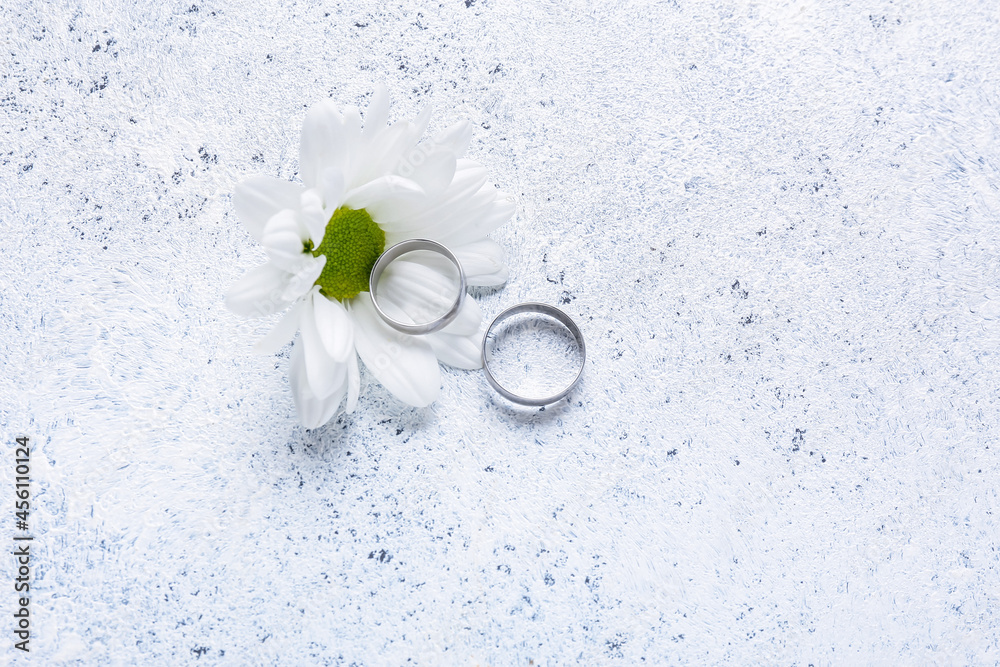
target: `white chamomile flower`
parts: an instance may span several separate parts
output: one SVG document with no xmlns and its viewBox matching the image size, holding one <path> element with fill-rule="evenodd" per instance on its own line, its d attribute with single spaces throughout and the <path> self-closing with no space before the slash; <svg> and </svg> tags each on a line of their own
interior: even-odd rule
<svg viewBox="0 0 1000 667">
<path fill-rule="evenodd" d="M 403 402 L 417 407 L 429 405 L 439 395 L 441 382 L 438 361 L 467 370 L 480 367 L 480 310 L 474 299 L 466 299 L 457 319 L 439 332 L 420 336 L 401 334 L 384 323 L 376 313 L 367 287 L 371 268 L 384 249 L 408 238 L 427 238 L 446 244 L 460 259 L 470 285 L 501 285 L 508 278 L 501 248 L 486 236 L 512 217 L 514 202 L 488 182 L 485 168 L 473 161 L 461 158 L 471 138 L 471 124 L 462 121 L 421 143 L 430 115 L 429 108 L 414 119 L 388 124 L 388 94 L 381 88 L 374 93 L 363 123 L 357 109 L 338 110 L 329 99 L 307 111 L 301 136 L 299 168 L 302 185 L 262 175 L 238 183 L 233 198 L 236 214 L 267 252 L 268 263 L 249 272 L 231 288 L 225 303 L 237 315 L 253 317 L 288 309 L 282 319 L 255 347 L 260 352 L 273 353 L 299 333 L 292 352 L 289 377 L 298 415 L 306 428 L 315 428 L 331 420 L 346 397 L 345 411 L 355 410 L 360 384 L 358 355 L 378 381 Z M 420 322 L 453 281 L 446 268 L 429 260 L 401 258 L 390 266 L 380 282 L 379 299 L 395 318 Z"/>
</svg>

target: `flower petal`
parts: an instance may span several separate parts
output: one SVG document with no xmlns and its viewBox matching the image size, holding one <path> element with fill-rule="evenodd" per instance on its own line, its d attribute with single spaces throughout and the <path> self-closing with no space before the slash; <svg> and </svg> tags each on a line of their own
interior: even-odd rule
<svg viewBox="0 0 1000 667">
<path fill-rule="evenodd" d="M 481 240 L 509 220 L 514 214 L 516 207 L 513 198 L 502 192 L 496 191 L 495 197 L 486 213 L 475 217 L 464 224 L 455 226 L 451 231 L 433 238 L 450 246 L 457 246 Z"/>
<path fill-rule="evenodd" d="M 472 298 L 466 298 L 463 302 L 462 306 L 458 314 L 454 320 L 441 330 L 441 333 L 454 335 L 465 336 L 476 334 L 479 330 L 482 319 L 482 313 L 478 302 Z"/>
<path fill-rule="evenodd" d="M 357 169 L 354 173 L 355 180 L 349 183 L 349 188 L 358 187 L 369 181 L 377 179 L 387 174 L 393 173 L 404 155 L 417 141 L 412 137 L 413 131 L 412 125 L 409 121 L 401 120 L 375 134 L 367 143 L 363 154 L 358 155 Z"/>
<path fill-rule="evenodd" d="M 466 299 L 457 318 L 441 331 L 421 336 L 430 346 L 439 360 L 454 367 L 469 369 L 481 368 L 481 335 L 478 331 L 482 316 L 477 303 L 472 299 Z M 412 323 L 426 318 L 420 316 L 419 308 L 414 316 L 413 302 L 401 303 L 395 299 L 384 298 L 380 295 L 380 304 L 390 317 L 406 323 Z"/>
<path fill-rule="evenodd" d="M 449 275 L 440 269 L 448 270 L 447 265 L 436 268 L 428 264 L 437 262 L 430 258 L 425 262 L 417 261 L 421 258 L 415 252 L 412 259 L 398 259 L 387 267 L 377 287 L 380 305 L 383 300 L 390 300 L 402 309 L 413 323 L 423 323 L 433 320 L 447 312 L 456 299 L 458 287 L 457 272 L 451 267 L 455 275 Z"/>
<path fill-rule="evenodd" d="M 324 228 L 330 217 L 336 209 L 340 207 L 345 196 L 345 180 L 343 170 L 336 168 L 330 167 L 323 170 L 321 174 L 319 186 L 323 199 L 323 206 L 325 213 Z M 314 241 L 317 246 L 321 243 L 323 234 L 321 233 L 318 242 L 314 237 Z"/>
<path fill-rule="evenodd" d="M 232 200 L 235 211 L 250 233 L 256 240 L 261 241 L 266 224 L 273 215 L 284 209 L 297 207 L 303 188 L 298 184 L 268 176 L 257 175 L 240 182 L 235 187 Z"/>
<path fill-rule="evenodd" d="M 354 341 L 353 324 L 344 306 L 338 301 L 329 299 L 315 290 L 312 295 L 314 316 L 318 333 L 326 351 L 333 360 L 342 364 L 354 350 Z"/>
<path fill-rule="evenodd" d="M 345 412 L 349 413 L 353 413 L 357 407 L 360 388 L 360 375 L 358 363 L 358 358 L 356 352 L 352 350 L 347 361 L 348 367 L 348 380 L 347 401 L 345 407 Z"/>
<path fill-rule="evenodd" d="M 306 294 L 310 291 L 321 274 L 327 259 L 325 255 L 314 257 L 307 253 L 303 253 L 294 274 L 289 281 L 281 296 L 291 302 Z"/>
<path fill-rule="evenodd" d="M 424 237 L 435 239 L 446 238 L 456 232 L 460 231 L 482 219 L 494 210 L 496 197 L 496 190 L 487 184 L 482 187 L 480 191 L 464 198 L 451 200 L 448 206 L 442 210 L 435 220 L 426 221 L 420 229 L 410 232 Z"/>
<path fill-rule="evenodd" d="M 348 303 L 348 310 L 356 324 L 356 347 L 361 358 L 378 381 L 401 401 L 415 407 L 424 407 L 435 401 L 441 391 L 440 371 L 435 355 L 427 342 L 417 337 L 399 333 L 392 329 L 381 320 L 375 311 L 368 292 L 363 292 Z"/>
<path fill-rule="evenodd" d="M 319 398 L 326 398 L 346 383 L 346 364 L 336 362 L 328 353 L 317 328 L 315 316 L 315 298 L 319 292 L 316 287 L 310 296 L 303 300 L 303 306 L 299 324 L 305 357 L 306 375 L 312 393 Z"/>
<path fill-rule="evenodd" d="M 477 334 L 467 335 L 455 335 L 442 332 L 436 332 L 425 336 L 438 359 L 449 366 L 470 370 L 482 368 L 481 336 Z"/>
<path fill-rule="evenodd" d="M 403 209 L 390 215 L 383 215 L 379 222 L 387 233 L 412 233 L 439 225 L 444 218 L 457 214 L 467 216 L 470 205 L 488 204 L 491 199 L 473 200 L 486 183 L 487 173 L 483 167 L 457 170 L 451 183 L 445 192 L 430 206 Z"/>
<path fill-rule="evenodd" d="M 268 256 L 275 265 L 291 273 L 298 271 L 304 251 L 302 234 L 296 211 L 289 209 L 285 209 L 274 215 L 267 223 L 261 241 Z"/>
<path fill-rule="evenodd" d="M 470 144 L 472 136 L 472 124 L 465 119 L 454 124 L 434 137 L 434 144 L 440 147 L 448 150 L 457 158 L 464 154 Z"/>
<path fill-rule="evenodd" d="M 255 353 L 266 355 L 275 353 L 293 338 L 299 326 L 301 313 L 303 308 L 304 300 L 300 300 L 294 304 L 282 317 L 276 325 L 262 338 L 255 344 L 254 349 Z"/>
<path fill-rule="evenodd" d="M 469 279 L 468 283 L 470 286 L 485 287 L 496 287 L 501 286 L 508 282 L 509 278 L 509 271 L 508 267 L 504 266 L 494 273 L 490 274 L 481 274 Z"/>
<path fill-rule="evenodd" d="M 231 287 L 226 296 L 225 305 L 234 313 L 243 317 L 260 317 L 269 315 L 285 308 L 291 302 L 281 297 L 291 275 L 270 262 L 248 272 Z"/>
<path fill-rule="evenodd" d="M 324 100 L 312 106 L 304 118 L 300 143 L 299 174 L 306 188 L 316 187 L 323 168 L 339 165 L 343 166 L 343 159 L 350 154 L 348 141 L 345 130 L 344 120 L 332 100 Z"/>
<path fill-rule="evenodd" d="M 366 140 L 370 140 L 375 134 L 384 129 L 388 121 L 389 111 L 389 96 L 385 85 L 379 84 L 374 89 L 371 100 L 365 115 L 364 124 L 363 136 Z"/>
<path fill-rule="evenodd" d="M 456 170 L 456 159 L 450 150 L 442 149 L 425 151 L 419 146 L 408 155 L 397 169 L 397 173 L 414 181 L 431 197 L 438 197 L 443 193 L 453 180 Z"/>
<path fill-rule="evenodd" d="M 417 266 L 430 276 L 437 275 L 431 282 L 407 269 L 408 260 L 397 260 L 390 268 L 401 267 L 404 271 L 398 272 L 387 281 L 385 276 L 379 285 L 378 296 L 380 304 L 387 303 L 395 307 L 403 316 L 399 317 L 396 312 L 386 312 L 392 317 L 397 318 L 406 323 L 427 322 L 444 313 L 454 301 L 456 285 L 450 277 L 442 275 L 438 268 Z M 455 319 L 442 329 L 442 332 L 457 335 L 469 335 L 478 331 L 482 320 L 482 314 L 478 304 L 473 298 L 465 298 L 460 310 Z"/>
<path fill-rule="evenodd" d="M 349 191 L 344 198 L 344 205 L 354 209 L 366 208 L 373 217 L 379 217 L 379 205 L 385 202 L 400 199 L 413 199 L 421 196 L 425 193 L 422 188 L 414 182 L 396 175 L 387 175 L 368 182 Z"/>
<path fill-rule="evenodd" d="M 307 238 L 312 241 L 315 248 L 321 244 L 330 215 L 326 213 L 323 194 L 319 188 L 304 191 L 300 199 L 300 207 L 298 219 L 301 228 L 299 232 L 305 231 Z M 324 169 L 324 174 L 336 172 L 335 168 Z"/>
<path fill-rule="evenodd" d="M 430 119 L 434 109 L 429 105 L 428 105 L 417 115 L 411 123 L 412 141 L 415 144 L 424 133 L 429 125 Z"/>
<path fill-rule="evenodd" d="M 491 286 L 503 284 L 507 279 L 509 271 L 504 262 L 504 251 L 496 242 L 490 239 L 483 239 L 451 249 L 458 258 L 466 274 L 467 283 L 472 286 Z"/>
<path fill-rule="evenodd" d="M 366 182 L 394 172 L 404 159 L 413 151 L 426 128 L 430 118 L 430 108 L 426 107 L 413 121 L 401 120 L 388 127 L 376 132 L 366 144 L 364 152 L 354 174 L 356 180 L 351 183 L 351 187 L 356 187 Z"/>
<path fill-rule="evenodd" d="M 289 380 L 296 409 L 299 419 L 303 426 L 308 429 L 314 429 L 330 421 L 336 413 L 346 390 L 346 386 L 342 386 L 324 399 L 317 398 L 310 388 L 306 375 L 304 346 L 300 341 L 293 346 L 289 370 Z"/>
<path fill-rule="evenodd" d="M 353 149 L 357 147 L 360 142 L 362 134 L 362 120 L 361 115 L 357 107 L 351 106 L 347 106 L 342 111 L 342 123 L 344 136 L 348 148 Z"/>
</svg>

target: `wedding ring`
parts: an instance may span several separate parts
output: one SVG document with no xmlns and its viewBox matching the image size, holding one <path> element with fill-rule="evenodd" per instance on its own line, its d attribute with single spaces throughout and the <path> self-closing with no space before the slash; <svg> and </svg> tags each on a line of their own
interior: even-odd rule
<svg viewBox="0 0 1000 667">
<path fill-rule="evenodd" d="M 496 316 L 488 328 L 482 342 L 482 353 L 483 367 L 487 381 L 494 390 L 510 401 L 525 406 L 543 406 L 558 401 L 568 395 L 581 379 L 586 360 L 586 352 L 583 334 L 574 320 L 561 310 L 551 305 L 534 302 L 526 302 L 508 308 Z M 564 388 L 554 395 L 542 398 L 521 396 L 506 388 L 495 377 L 490 367 L 487 352 L 487 339 L 499 323 L 511 317 L 525 313 L 535 313 L 553 318 L 566 327 L 575 339 L 581 355 L 580 369 L 574 379 Z"/>
<path fill-rule="evenodd" d="M 464 272 L 458 259 L 453 252 L 440 243 L 426 239 L 409 239 L 392 246 L 383 252 L 376 262 L 370 274 L 369 284 L 372 301 L 379 316 L 391 327 L 406 334 L 417 335 L 435 332 L 445 327 L 457 317 L 466 296 L 466 280 Z M 457 293 L 448 311 L 443 315 L 431 321 L 423 323 L 408 323 L 395 320 L 385 313 L 379 303 L 377 296 L 378 283 L 385 269 L 395 260 L 405 254 L 420 250 L 426 250 L 442 255 L 454 265 L 458 273 Z"/>
</svg>

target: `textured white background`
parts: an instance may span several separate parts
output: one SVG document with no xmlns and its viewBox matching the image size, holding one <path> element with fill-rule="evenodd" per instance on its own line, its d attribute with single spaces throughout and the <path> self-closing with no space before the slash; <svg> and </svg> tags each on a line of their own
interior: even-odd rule
<svg viewBox="0 0 1000 667">
<path fill-rule="evenodd" d="M 439 3 L 206 1 L 78 4 L 16 1 L 3 3 L 0 102 L 0 417 L 5 451 L 19 431 L 35 437 L 34 657 L 41 664 L 707 664 L 996 664 L 1000 657 L 1000 527 L 997 522 L 1000 419 L 1000 10 L 995 2 L 540 2 L 448 0 Z M 518 202 L 517 218 L 493 236 L 508 250 L 512 278 L 505 290 L 477 294 L 487 316 L 526 298 L 562 304 L 584 327 L 591 357 L 584 383 L 568 403 L 542 412 L 512 412 L 494 402 L 481 374 L 447 370 L 441 399 L 428 410 L 408 410 L 365 375 L 359 412 L 312 433 L 297 427 L 286 377 L 287 356 L 255 358 L 249 348 L 270 322 L 241 323 L 221 305 L 227 286 L 265 257 L 231 212 L 233 183 L 256 172 L 296 179 L 298 134 L 306 106 L 321 98 L 363 105 L 379 80 L 392 92 L 394 119 L 434 104 L 433 130 L 465 116 L 477 128 L 470 152 Z M 13 533 L 12 455 L 2 461 L 2 535 Z M 13 584 L 0 582 L 4 652 L 12 661 Z M 14 559 L 6 557 L 1 576 L 10 583 Z"/>
</svg>

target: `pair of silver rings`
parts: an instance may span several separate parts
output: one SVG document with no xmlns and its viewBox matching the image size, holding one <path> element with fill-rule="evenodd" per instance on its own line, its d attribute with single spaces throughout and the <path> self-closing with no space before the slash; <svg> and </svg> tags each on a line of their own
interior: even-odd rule
<svg viewBox="0 0 1000 667">
<path fill-rule="evenodd" d="M 483 366 L 487 381 L 494 390 L 509 401 L 526 406 L 543 406 L 560 400 L 569 394 L 581 379 L 586 359 L 584 337 L 578 325 L 562 310 L 544 303 L 526 302 L 507 308 L 494 318 L 483 337 L 481 351 Z M 371 272 L 369 282 L 370 292 L 375 309 L 383 321 L 395 330 L 412 335 L 422 335 L 441 330 L 457 317 L 466 296 L 467 285 L 464 271 L 456 255 L 444 245 L 428 239 L 411 239 L 399 243 L 386 250 L 377 260 Z M 520 314 L 535 314 L 556 320 L 566 328 L 576 341 L 581 357 L 579 372 L 569 384 L 553 395 L 539 398 L 519 395 L 501 384 L 491 368 L 487 351 L 487 340 L 496 327 L 507 319 Z M 420 250 L 431 251 L 446 258 L 456 269 L 459 277 L 457 294 L 446 313 L 431 321 L 417 323 L 400 321 L 389 316 L 379 303 L 377 288 L 384 271 L 393 261 L 406 254 Z"/>
</svg>

